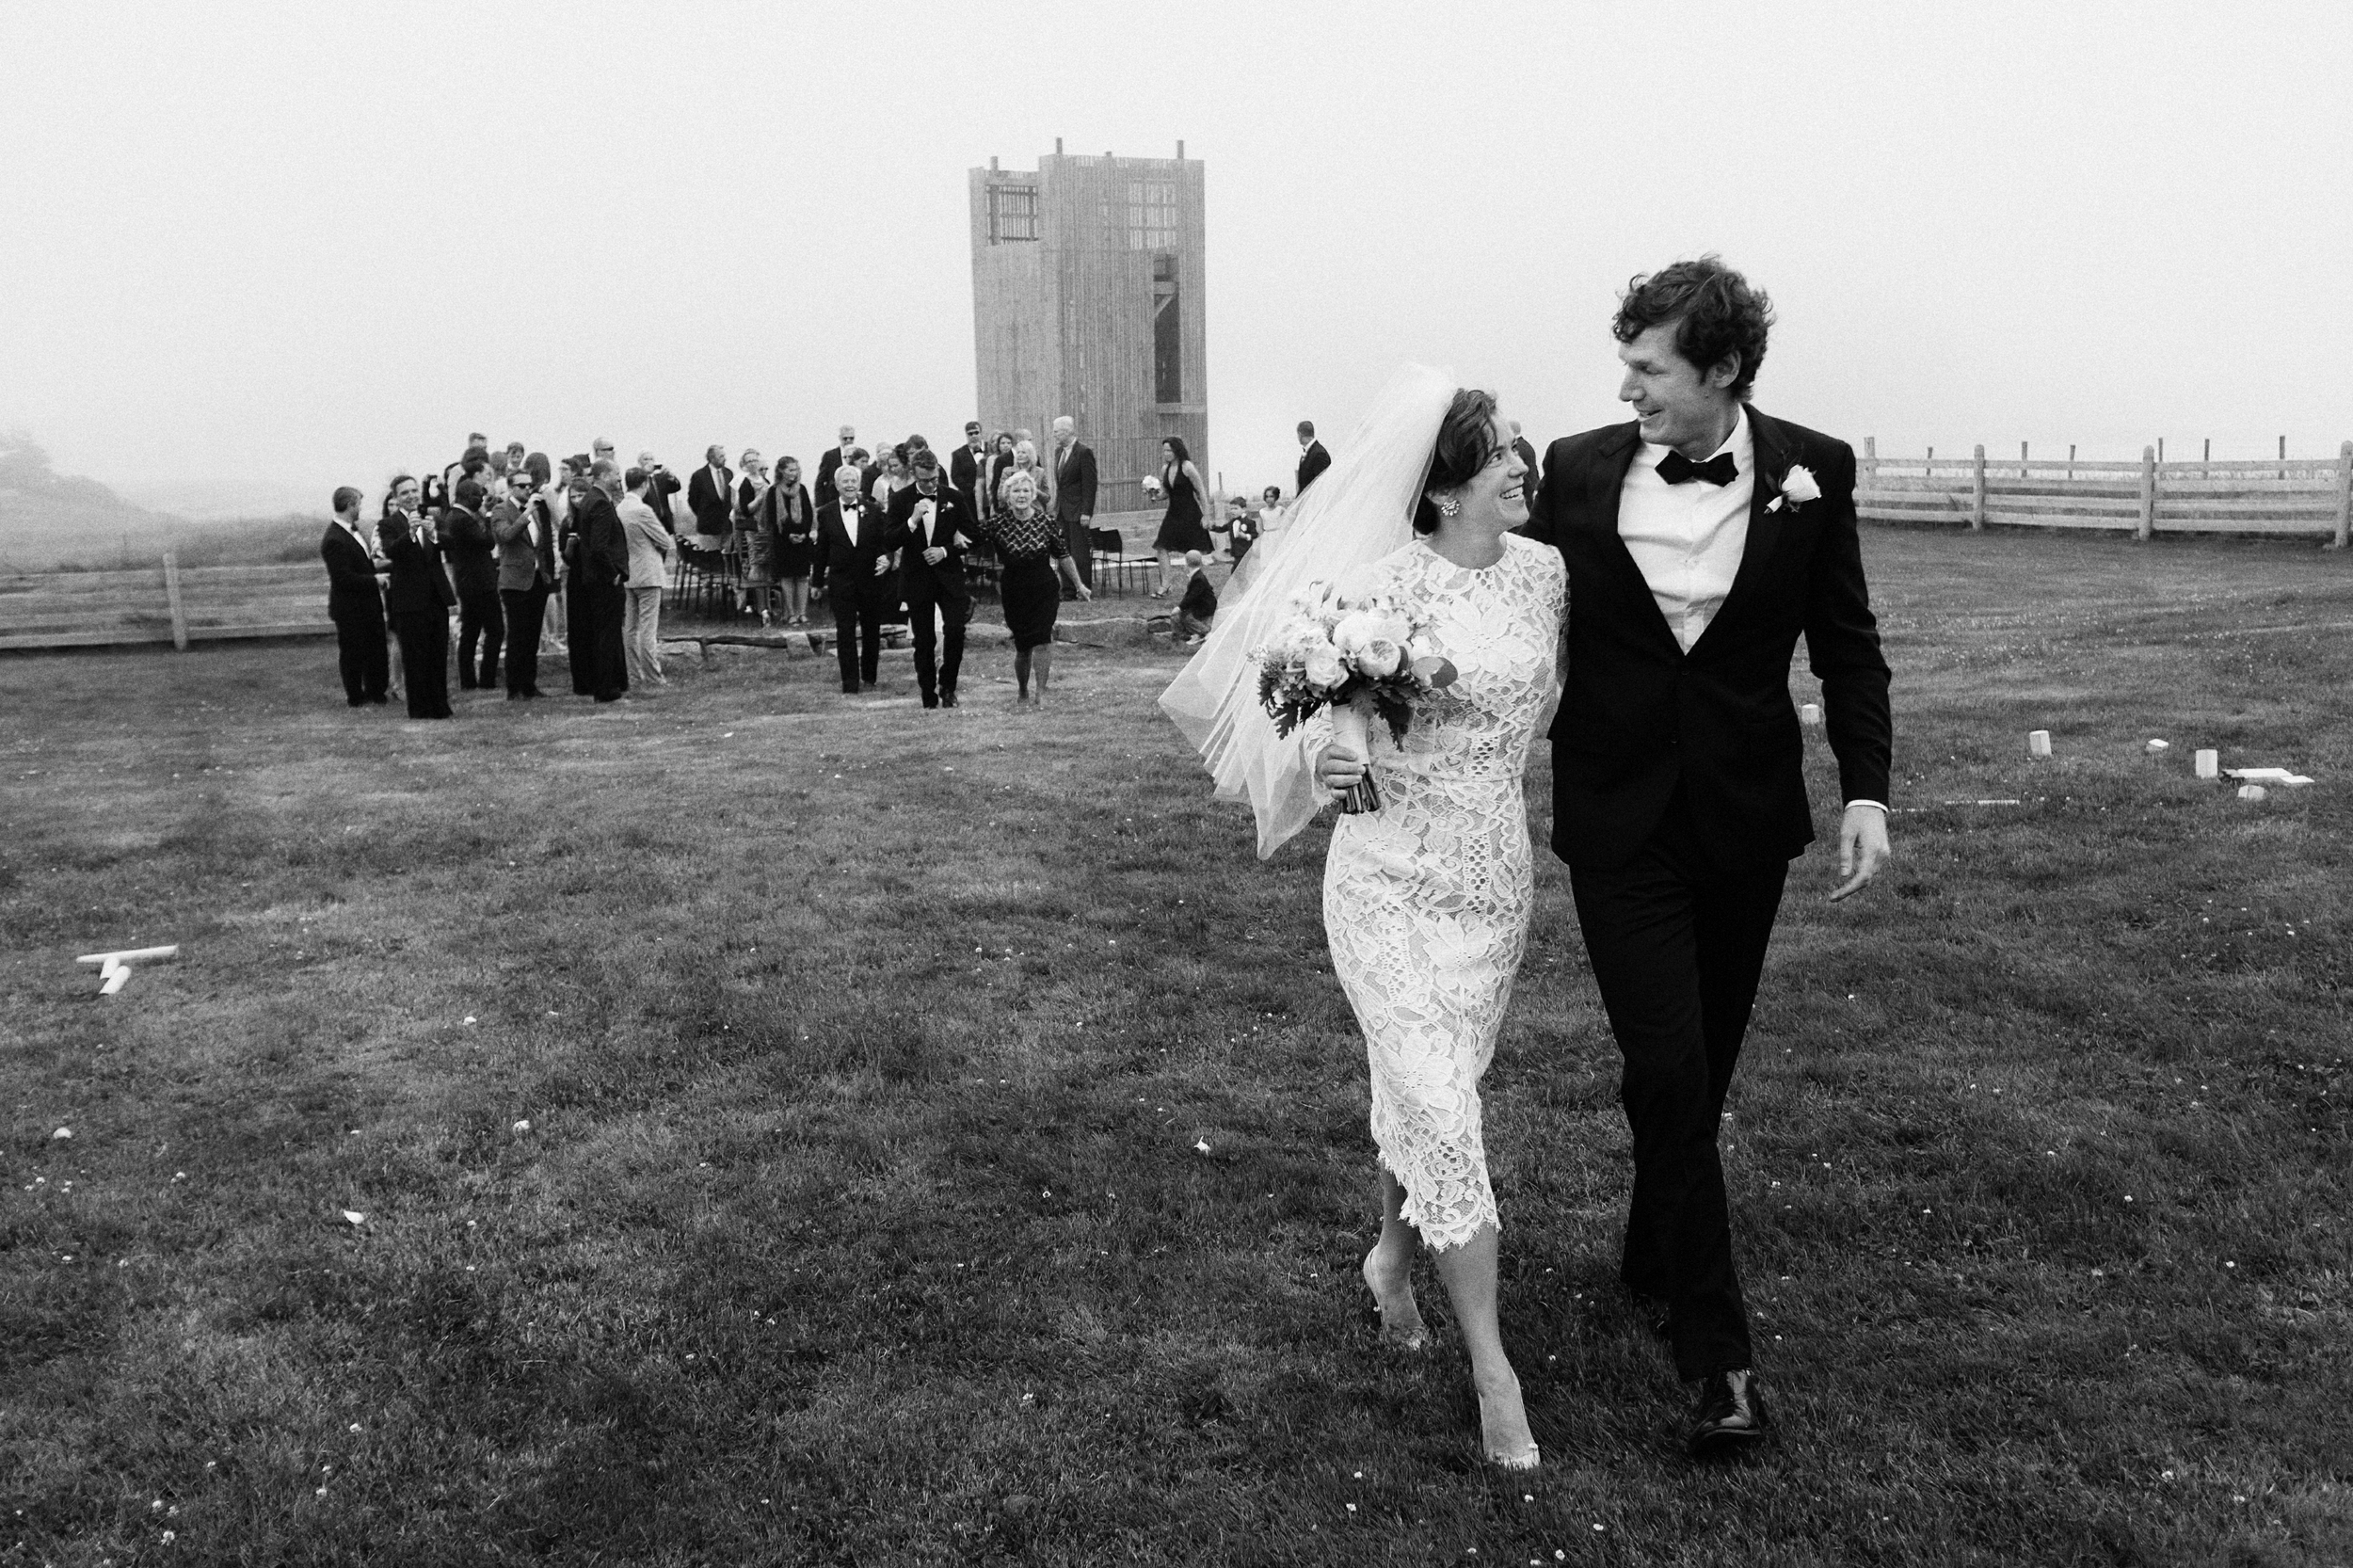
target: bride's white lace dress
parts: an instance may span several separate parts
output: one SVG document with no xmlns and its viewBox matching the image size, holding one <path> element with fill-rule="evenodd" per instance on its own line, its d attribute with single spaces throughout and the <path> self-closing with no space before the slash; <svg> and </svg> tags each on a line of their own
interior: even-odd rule
<svg viewBox="0 0 2353 1568">
<path fill-rule="evenodd" d="M 1505 554 L 1487 568 L 1457 568 L 1420 539 L 1379 560 L 1352 590 L 1393 593 L 1429 622 L 1432 649 L 1456 664 L 1458 680 L 1419 705 L 1401 749 L 1376 721 L 1371 761 L 1383 805 L 1377 812 L 1339 816 L 1331 840 L 1324 882 L 1324 915 L 1333 962 L 1367 1040 L 1370 1064 L 1371 1128 L 1382 1160 L 1406 1191 L 1403 1216 L 1433 1249 L 1460 1245 L 1498 1218 L 1483 1151 L 1478 1082 L 1490 1062 L 1526 943 L 1534 888 L 1522 777 L 1536 722 L 1556 690 L 1567 578 L 1560 552 L 1516 536 L 1504 536 Z"/>
</svg>

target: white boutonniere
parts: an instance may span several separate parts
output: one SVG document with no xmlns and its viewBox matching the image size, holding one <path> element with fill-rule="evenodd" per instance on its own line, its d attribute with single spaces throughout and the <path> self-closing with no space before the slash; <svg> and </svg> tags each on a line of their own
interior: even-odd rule
<svg viewBox="0 0 2353 1568">
<path fill-rule="evenodd" d="M 1801 465 L 1792 465 L 1784 474 L 1780 483 L 1780 491 L 1767 509 L 1770 511 L 1778 509 L 1785 499 L 1793 511 L 1805 503 L 1819 499 L 1821 492 L 1818 483 L 1809 469 Z"/>
</svg>

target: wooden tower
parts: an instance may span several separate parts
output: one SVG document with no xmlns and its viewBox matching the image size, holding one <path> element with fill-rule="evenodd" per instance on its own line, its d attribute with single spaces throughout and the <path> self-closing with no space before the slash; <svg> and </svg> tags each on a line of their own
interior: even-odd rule
<svg viewBox="0 0 2353 1568">
<path fill-rule="evenodd" d="M 1097 457 L 1101 513 L 1143 509 L 1142 477 L 1159 472 L 1161 440 L 1179 435 L 1206 476 L 1211 473 L 1207 440 L 1203 165 L 1178 154 L 1171 159 L 1063 154 L 1060 140 L 1033 172 L 976 168 L 969 170 L 979 414 L 991 440 L 999 430 L 1029 429 L 1049 463 L 1053 417 L 1068 413 Z"/>
</svg>

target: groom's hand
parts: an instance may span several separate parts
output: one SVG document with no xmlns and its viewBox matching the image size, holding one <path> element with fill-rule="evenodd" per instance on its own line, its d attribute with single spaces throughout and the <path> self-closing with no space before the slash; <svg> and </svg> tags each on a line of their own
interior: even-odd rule
<svg viewBox="0 0 2353 1568">
<path fill-rule="evenodd" d="M 1875 806 L 1856 804 L 1846 808 L 1839 834 L 1839 874 L 1846 880 L 1829 895 L 1831 903 L 1840 902 L 1868 886 L 1892 856 L 1884 810 Z"/>
</svg>

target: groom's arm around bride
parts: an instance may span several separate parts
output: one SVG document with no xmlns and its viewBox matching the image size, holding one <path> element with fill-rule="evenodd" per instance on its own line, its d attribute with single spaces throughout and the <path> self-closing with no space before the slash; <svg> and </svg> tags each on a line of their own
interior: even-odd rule
<svg viewBox="0 0 2353 1568">
<path fill-rule="evenodd" d="M 1553 442 L 1527 533 L 1561 550 L 1570 581 L 1567 661 L 1553 741 L 1555 852 L 1565 861 L 1593 974 L 1624 1059 L 1623 1097 L 1633 1138 L 1635 1175 L 1620 1278 L 1659 1316 L 1682 1378 L 1704 1384 L 1689 1438 L 1694 1453 L 1740 1448 L 1766 1431 L 1716 1139 L 1789 864 L 1815 837 L 1787 675 L 1801 632 L 1821 687 L 1843 798 L 1838 899 L 1865 888 L 1885 859 L 1891 744 L 1889 677 L 1868 600 L 1853 507 L 1854 457 L 1847 443 L 1756 411 L 1748 402 L 1772 320 L 1769 300 L 1712 256 L 1634 280 L 1612 327 L 1625 370 L 1619 392 L 1639 419 Z"/>
</svg>

